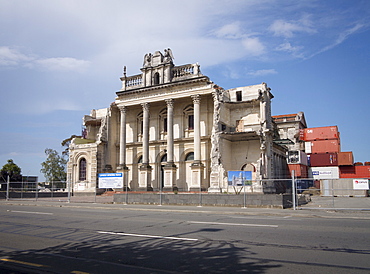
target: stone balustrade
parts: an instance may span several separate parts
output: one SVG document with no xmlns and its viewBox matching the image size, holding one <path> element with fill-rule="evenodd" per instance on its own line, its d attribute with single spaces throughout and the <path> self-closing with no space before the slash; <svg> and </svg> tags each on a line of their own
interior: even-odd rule
<svg viewBox="0 0 370 274">
<path fill-rule="evenodd" d="M 125 87 L 126 89 L 137 88 L 141 87 L 143 83 L 142 79 L 142 75 L 140 74 L 141 75 L 136 75 L 128 77 L 125 80 Z"/>
<path fill-rule="evenodd" d="M 187 76 L 198 75 L 199 73 L 199 65 L 197 64 L 190 64 L 186 65 L 175 67 L 172 69 L 173 75 L 173 80 L 176 80 L 176 78 L 186 77 Z"/>
<path fill-rule="evenodd" d="M 198 64 L 188 64 L 186 65 L 173 67 L 171 70 L 172 79 L 167 78 L 167 80 L 165 80 L 165 83 L 168 83 L 181 80 L 188 78 L 195 77 L 201 75 L 200 70 L 200 68 Z M 147 82 L 145 83 L 143 74 L 138 74 L 140 75 L 135 75 L 127 77 L 124 74 L 124 76 L 120 78 L 122 82 L 122 91 L 140 88 L 146 86 L 150 86 L 151 84 L 152 86 L 155 81 L 153 80 L 151 81 L 147 79 Z M 163 75 L 160 77 L 164 77 Z"/>
</svg>

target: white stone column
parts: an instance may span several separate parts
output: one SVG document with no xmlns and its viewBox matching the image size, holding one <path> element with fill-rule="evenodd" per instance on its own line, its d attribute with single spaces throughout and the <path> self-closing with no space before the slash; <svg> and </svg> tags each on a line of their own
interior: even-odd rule
<svg viewBox="0 0 370 274">
<path fill-rule="evenodd" d="M 125 187 L 128 187 L 128 171 L 129 171 L 126 165 L 126 108 L 125 106 L 121 106 L 119 107 L 120 111 L 120 148 L 119 161 L 119 165 L 117 168 L 117 172 L 122 172 L 123 174 L 123 186 L 124 184 L 123 190 L 125 190 Z"/>
<path fill-rule="evenodd" d="M 148 190 L 153 190 L 152 186 L 151 185 L 151 174 L 152 168 L 149 164 L 149 103 L 144 103 L 142 104 L 143 110 L 143 136 L 142 140 L 143 158 L 142 165 L 140 166 L 139 187 L 140 188 Z"/>
<path fill-rule="evenodd" d="M 168 99 L 167 101 L 166 99 L 167 109 L 167 162 L 173 164 L 174 160 L 174 144 L 173 125 L 173 99 Z"/>
<path fill-rule="evenodd" d="M 200 190 L 202 187 L 203 170 L 204 168 L 203 164 L 201 162 L 201 149 L 200 122 L 200 95 L 194 95 L 190 97 L 192 97 L 194 105 L 194 162 L 192 163 L 191 170 L 192 170 L 191 183 L 190 190 Z"/>
<path fill-rule="evenodd" d="M 120 111 L 120 149 L 119 166 L 121 167 L 125 167 L 126 165 L 126 108 L 125 106 L 121 106 L 119 107 Z"/>
<path fill-rule="evenodd" d="M 176 166 L 174 163 L 174 145 L 173 122 L 173 104 L 174 100 L 172 99 L 168 99 L 167 101 L 166 99 L 167 109 L 167 163 L 164 168 L 164 188 L 169 190 L 176 189 L 176 184 L 175 180 L 176 176 Z"/>
<path fill-rule="evenodd" d="M 192 96 L 194 107 L 194 163 L 200 163 L 201 157 L 201 152 L 200 133 L 200 95 L 194 95 Z"/>
<path fill-rule="evenodd" d="M 143 159 L 142 164 L 145 165 L 149 165 L 149 103 L 144 103 L 143 105 L 142 103 L 143 111 L 143 136 L 142 140 L 143 150 Z"/>
</svg>

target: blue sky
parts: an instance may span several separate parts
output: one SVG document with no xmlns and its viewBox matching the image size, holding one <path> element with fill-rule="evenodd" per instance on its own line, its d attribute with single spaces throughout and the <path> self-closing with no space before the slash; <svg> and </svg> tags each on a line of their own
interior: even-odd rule
<svg viewBox="0 0 370 274">
<path fill-rule="evenodd" d="M 163 0 L 149 1 L 95 0 L 53 0 L 0 0 L 0 94 L 2 125 L 0 132 L 0 167 L 10 158 L 21 167 L 23 175 L 39 175 L 42 182 L 41 164 L 46 158 L 43 150 L 50 148 L 62 151 L 61 141 L 73 134 L 80 134 L 83 115 L 89 114 L 91 109 L 108 107 L 115 98 L 115 92 L 121 88 L 120 78 L 123 66 L 127 66 L 127 75 L 139 74 L 145 53 L 171 48 L 177 65 L 199 62 L 203 74 L 209 76 L 213 82 L 226 89 L 266 82 L 274 95 L 272 106 L 272 115 L 288 114 L 303 111 L 309 127 L 338 125 L 341 136 L 342 151 L 354 151 L 355 161 L 370 161 L 370 146 L 368 142 L 370 130 L 369 112 L 370 92 L 370 1 L 366 0 L 299 0 L 223 0 L 189 0 L 185 1 Z"/>
</svg>

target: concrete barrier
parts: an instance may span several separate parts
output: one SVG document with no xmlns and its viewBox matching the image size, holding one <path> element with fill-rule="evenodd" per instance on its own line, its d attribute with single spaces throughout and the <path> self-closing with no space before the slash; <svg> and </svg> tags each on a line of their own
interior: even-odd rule
<svg viewBox="0 0 370 274">
<path fill-rule="evenodd" d="M 141 204 L 185 205 L 194 205 L 217 206 L 234 206 L 243 207 L 245 198 L 245 207 L 252 207 L 275 208 L 287 208 L 292 207 L 292 194 L 246 194 L 244 199 L 244 194 L 234 195 L 236 194 L 211 194 L 207 193 L 197 194 L 186 194 L 178 193 L 180 194 L 168 193 L 135 193 L 127 192 L 127 197 L 125 193 L 114 194 L 113 202 L 116 203 Z"/>
</svg>

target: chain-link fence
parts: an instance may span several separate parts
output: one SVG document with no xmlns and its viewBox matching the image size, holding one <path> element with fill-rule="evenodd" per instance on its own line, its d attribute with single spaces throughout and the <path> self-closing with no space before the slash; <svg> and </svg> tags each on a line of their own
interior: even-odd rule
<svg viewBox="0 0 370 274">
<path fill-rule="evenodd" d="M 65 202 L 105 203 L 140 204 L 154 204 L 161 205 L 170 204 L 203 206 L 201 205 L 209 205 L 251 207 L 269 207 L 303 209 L 359 209 L 370 210 L 369 185 L 369 179 L 337 179 L 317 180 L 310 178 L 293 178 L 289 179 L 252 180 L 236 185 L 230 185 L 222 189 L 193 188 L 191 192 L 178 189 L 171 190 L 160 187 L 155 188 L 150 191 L 133 191 L 125 187 L 121 189 L 97 189 L 91 182 L 92 188 L 81 190 L 78 184 L 57 181 L 41 183 L 33 182 L 9 182 L 0 184 L 0 199 L 15 200 L 35 200 Z"/>
<path fill-rule="evenodd" d="M 14 200 L 23 199 L 31 199 L 36 200 L 42 198 L 51 198 L 49 199 L 57 198 L 65 200 L 69 197 L 69 192 L 67 184 L 65 181 L 53 181 L 51 182 L 40 183 L 36 182 L 5 182 L 0 183 L 0 199 Z"/>
</svg>

